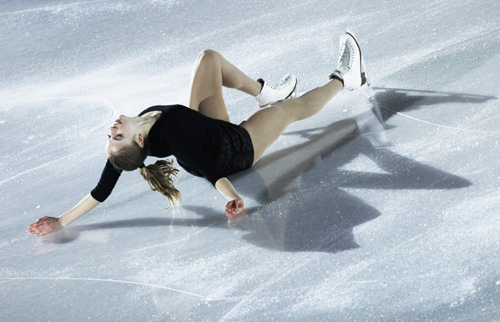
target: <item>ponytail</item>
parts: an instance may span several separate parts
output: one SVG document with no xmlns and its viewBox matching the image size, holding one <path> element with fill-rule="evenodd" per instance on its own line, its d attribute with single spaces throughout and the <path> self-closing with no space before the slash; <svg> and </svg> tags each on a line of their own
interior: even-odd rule
<svg viewBox="0 0 500 322">
<path fill-rule="evenodd" d="M 145 140 L 143 149 L 134 141 L 130 144 L 121 148 L 119 152 L 112 153 L 108 155 L 109 159 L 114 166 L 125 171 L 132 171 L 139 168 L 141 174 L 148 183 L 153 191 L 158 191 L 169 199 L 169 205 L 181 200 L 181 194 L 175 187 L 173 183 L 173 177 L 177 177 L 179 170 L 173 166 L 173 161 L 169 160 L 159 160 L 154 164 L 146 166 L 143 163 L 147 156 L 149 151 L 149 140 Z"/>
<path fill-rule="evenodd" d="M 143 177 L 148 183 L 153 191 L 158 191 L 169 199 L 169 205 L 181 200 L 181 196 L 180 192 L 176 189 L 173 183 L 173 177 L 177 177 L 179 170 L 173 167 L 173 161 L 169 160 L 160 160 L 153 164 L 146 166 L 142 163 L 140 167 L 140 172 Z"/>
</svg>

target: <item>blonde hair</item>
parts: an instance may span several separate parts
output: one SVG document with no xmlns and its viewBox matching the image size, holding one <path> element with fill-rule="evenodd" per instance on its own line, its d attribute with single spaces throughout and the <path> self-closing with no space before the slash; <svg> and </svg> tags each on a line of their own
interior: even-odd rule
<svg viewBox="0 0 500 322">
<path fill-rule="evenodd" d="M 134 141 L 129 145 L 125 146 L 117 152 L 109 155 L 110 162 L 116 167 L 125 171 L 132 171 L 140 167 L 140 172 L 143 177 L 148 183 L 153 191 L 158 191 L 169 199 L 169 205 L 181 200 L 181 194 L 175 187 L 173 183 L 173 178 L 177 177 L 179 170 L 174 167 L 172 160 L 158 160 L 153 164 L 146 166 L 143 163 L 148 154 L 150 145 L 148 140 L 146 139 L 142 148 Z"/>
<path fill-rule="evenodd" d="M 169 204 L 174 204 L 178 201 L 180 202 L 181 198 L 181 194 L 175 187 L 173 183 L 173 177 L 177 177 L 179 170 L 174 167 L 172 160 L 158 160 L 153 164 L 146 166 L 140 166 L 140 172 L 143 177 L 148 183 L 153 191 L 158 191 L 169 199 Z"/>
</svg>

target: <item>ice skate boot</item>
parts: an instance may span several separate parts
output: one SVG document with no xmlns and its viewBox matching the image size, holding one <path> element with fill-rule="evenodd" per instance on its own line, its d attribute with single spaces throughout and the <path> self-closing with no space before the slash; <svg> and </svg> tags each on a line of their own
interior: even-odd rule
<svg viewBox="0 0 500 322">
<path fill-rule="evenodd" d="M 286 99 L 292 97 L 297 87 L 298 81 L 297 77 L 293 75 L 287 75 L 280 80 L 280 84 L 276 86 L 271 85 L 262 79 L 256 80 L 263 85 L 261 91 L 258 95 L 255 96 L 260 108 L 274 103 L 280 100 Z"/>
<path fill-rule="evenodd" d="M 348 29 L 340 38 L 339 42 L 340 44 L 339 58 L 337 67 L 330 76 L 330 79 L 339 79 L 344 84 L 344 89 L 351 90 L 357 89 L 368 82 L 359 45 L 352 32 Z"/>
</svg>

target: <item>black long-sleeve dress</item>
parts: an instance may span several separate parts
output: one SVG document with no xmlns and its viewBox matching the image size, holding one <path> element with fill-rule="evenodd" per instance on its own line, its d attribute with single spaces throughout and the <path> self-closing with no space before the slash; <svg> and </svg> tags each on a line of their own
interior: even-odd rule
<svg viewBox="0 0 500 322">
<path fill-rule="evenodd" d="M 252 142 L 249 134 L 243 127 L 227 122 L 210 118 L 182 105 L 168 105 L 166 106 L 152 106 L 141 112 L 139 116 L 151 111 L 162 111 L 162 115 L 151 128 L 147 138 L 150 143 L 150 150 L 149 155 L 162 158 L 174 155 L 177 161 L 185 170 L 194 175 L 204 177 L 214 185 L 219 179 L 251 167 L 254 155 Z M 108 159 L 97 186 L 91 191 L 91 195 L 98 201 L 103 202 L 111 193 L 123 170 L 117 169 Z"/>
</svg>

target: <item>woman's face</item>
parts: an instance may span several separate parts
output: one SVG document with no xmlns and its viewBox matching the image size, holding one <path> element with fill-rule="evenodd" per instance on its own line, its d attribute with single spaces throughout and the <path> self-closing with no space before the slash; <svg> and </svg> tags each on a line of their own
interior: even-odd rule
<svg viewBox="0 0 500 322">
<path fill-rule="evenodd" d="M 124 146 L 131 144 L 132 141 L 136 141 L 139 133 L 136 120 L 134 120 L 138 117 L 131 118 L 121 114 L 118 118 L 110 128 L 106 147 L 106 151 L 108 155 L 114 153 L 118 151 Z"/>
</svg>

